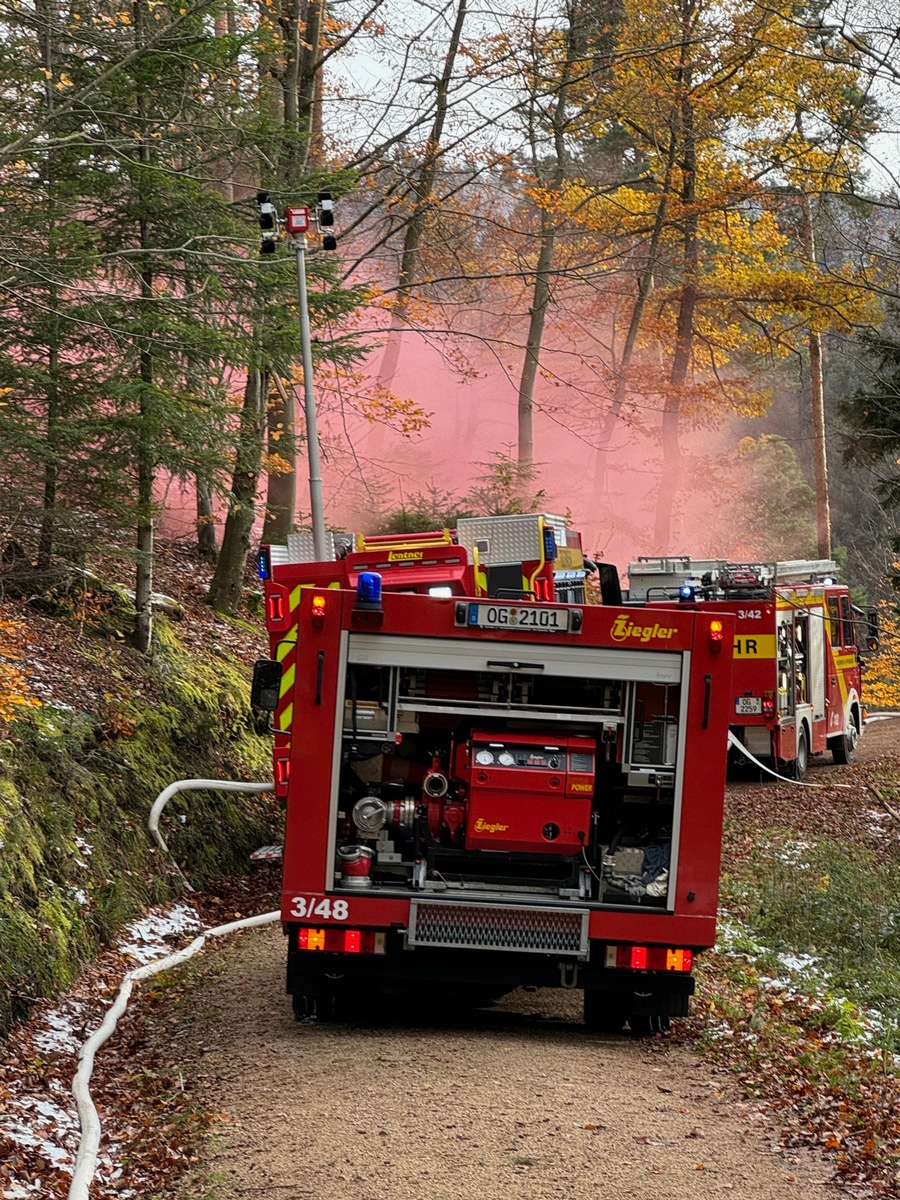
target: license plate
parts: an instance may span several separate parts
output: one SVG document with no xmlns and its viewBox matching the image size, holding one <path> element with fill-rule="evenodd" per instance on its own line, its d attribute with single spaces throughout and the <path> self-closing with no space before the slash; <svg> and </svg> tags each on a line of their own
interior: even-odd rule
<svg viewBox="0 0 900 1200">
<path fill-rule="evenodd" d="M 499 604 L 469 603 L 463 620 L 457 619 L 457 624 L 473 627 L 556 633 L 580 632 L 581 620 L 571 620 L 574 612 L 581 618 L 581 611 L 561 608 L 554 608 L 538 605 L 527 605 L 523 606 Z"/>
<path fill-rule="evenodd" d="M 735 708 L 736 715 L 754 715 L 762 713 L 762 702 L 760 697 L 736 697 Z"/>
</svg>

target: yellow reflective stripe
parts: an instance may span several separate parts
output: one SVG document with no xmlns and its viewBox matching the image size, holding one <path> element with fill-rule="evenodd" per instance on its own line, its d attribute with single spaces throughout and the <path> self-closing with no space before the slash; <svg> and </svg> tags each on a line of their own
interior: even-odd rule
<svg viewBox="0 0 900 1200">
<path fill-rule="evenodd" d="M 544 547 L 544 535 L 545 525 L 543 516 L 538 516 L 538 533 L 540 549 L 540 558 L 536 569 L 529 579 L 523 575 L 523 589 L 526 593 L 530 591 L 533 599 L 534 588 L 535 582 L 546 561 Z"/>
<path fill-rule="evenodd" d="M 289 731 L 291 726 L 293 706 L 289 703 L 279 715 L 278 720 L 278 728 L 282 731 Z"/>
<path fill-rule="evenodd" d="M 295 677 L 295 666 L 292 662 L 287 668 L 283 670 L 280 693 L 279 698 L 284 697 L 290 690 L 293 686 Z"/>
<path fill-rule="evenodd" d="M 287 632 L 286 636 L 277 643 L 276 647 L 275 656 L 278 661 L 282 661 L 287 655 L 295 650 L 298 636 L 298 627 L 295 625 L 292 629 Z"/>
</svg>

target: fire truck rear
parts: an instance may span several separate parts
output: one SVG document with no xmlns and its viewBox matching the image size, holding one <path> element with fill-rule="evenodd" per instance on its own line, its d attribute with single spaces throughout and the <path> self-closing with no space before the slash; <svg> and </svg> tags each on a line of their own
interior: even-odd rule
<svg viewBox="0 0 900 1200">
<path fill-rule="evenodd" d="M 805 774 L 810 755 L 830 750 L 835 763 L 850 762 L 863 726 L 861 650 L 877 648 L 877 620 L 874 611 L 864 614 L 852 606 L 849 588 L 836 580 L 836 564 L 828 559 L 764 563 L 730 563 L 720 560 L 644 557 L 629 565 L 629 599 L 653 608 L 681 603 L 707 613 L 732 612 L 736 620 L 734 654 L 734 689 L 730 699 L 731 757 L 736 763 L 747 762 L 747 754 L 800 780 Z"/>
<path fill-rule="evenodd" d="M 558 602 L 556 586 L 578 596 L 586 567 L 571 537 L 545 517 L 488 518 L 448 539 L 428 575 L 425 558 L 404 557 L 435 548 L 403 537 L 377 543 L 377 562 L 309 563 L 272 546 L 262 557 L 272 658 L 256 665 L 253 699 L 272 714 L 276 790 L 286 806 L 281 916 L 288 939 L 287 985 L 297 1017 L 327 1017 L 352 1000 L 412 991 L 486 1000 L 522 986 L 582 988 L 588 1027 L 646 1033 L 687 1012 L 695 955 L 714 943 L 734 617 L 679 608 L 649 613 L 614 605 Z M 563 537 L 573 553 L 558 557 Z"/>
</svg>

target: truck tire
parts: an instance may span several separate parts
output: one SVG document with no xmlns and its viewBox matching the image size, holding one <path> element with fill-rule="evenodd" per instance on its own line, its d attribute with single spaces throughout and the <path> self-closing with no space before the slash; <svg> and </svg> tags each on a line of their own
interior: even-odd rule
<svg viewBox="0 0 900 1200">
<path fill-rule="evenodd" d="M 310 1023 L 319 1020 L 319 998 L 302 994 L 293 994 L 291 998 L 293 1015 L 296 1021 L 302 1023 Z"/>
<path fill-rule="evenodd" d="M 834 763 L 843 765 L 851 763 L 854 757 L 859 737 L 859 733 L 854 715 L 851 713 L 848 717 L 847 726 L 841 735 L 829 739 L 828 743 Z"/>
<path fill-rule="evenodd" d="M 670 1019 L 668 1015 L 650 1014 L 633 1014 L 628 1017 L 628 1024 L 632 1037 L 639 1038 L 644 1038 L 658 1034 L 667 1034 L 670 1030 Z"/>
<path fill-rule="evenodd" d="M 806 773 L 809 761 L 809 740 L 806 725 L 800 727 L 797 739 L 796 756 L 792 765 L 791 776 L 794 780 L 799 781 L 803 779 Z"/>
</svg>

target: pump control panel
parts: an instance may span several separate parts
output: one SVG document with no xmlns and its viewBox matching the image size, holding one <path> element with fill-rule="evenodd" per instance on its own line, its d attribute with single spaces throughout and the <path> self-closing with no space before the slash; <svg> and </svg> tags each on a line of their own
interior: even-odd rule
<svg viewBox="0 0 900 1200">
<path fill-rule="evenodd" d="M 568 737 L 555 740 L 543 734 L 473 732 L 470 739 L 459 747 L 455 774 L 468 786 L 467 847 L 508 852 L 578 854 L 588 841 L 594 791 L 596 750 L 594 740 L 586 737 Z"/>
</svg>

